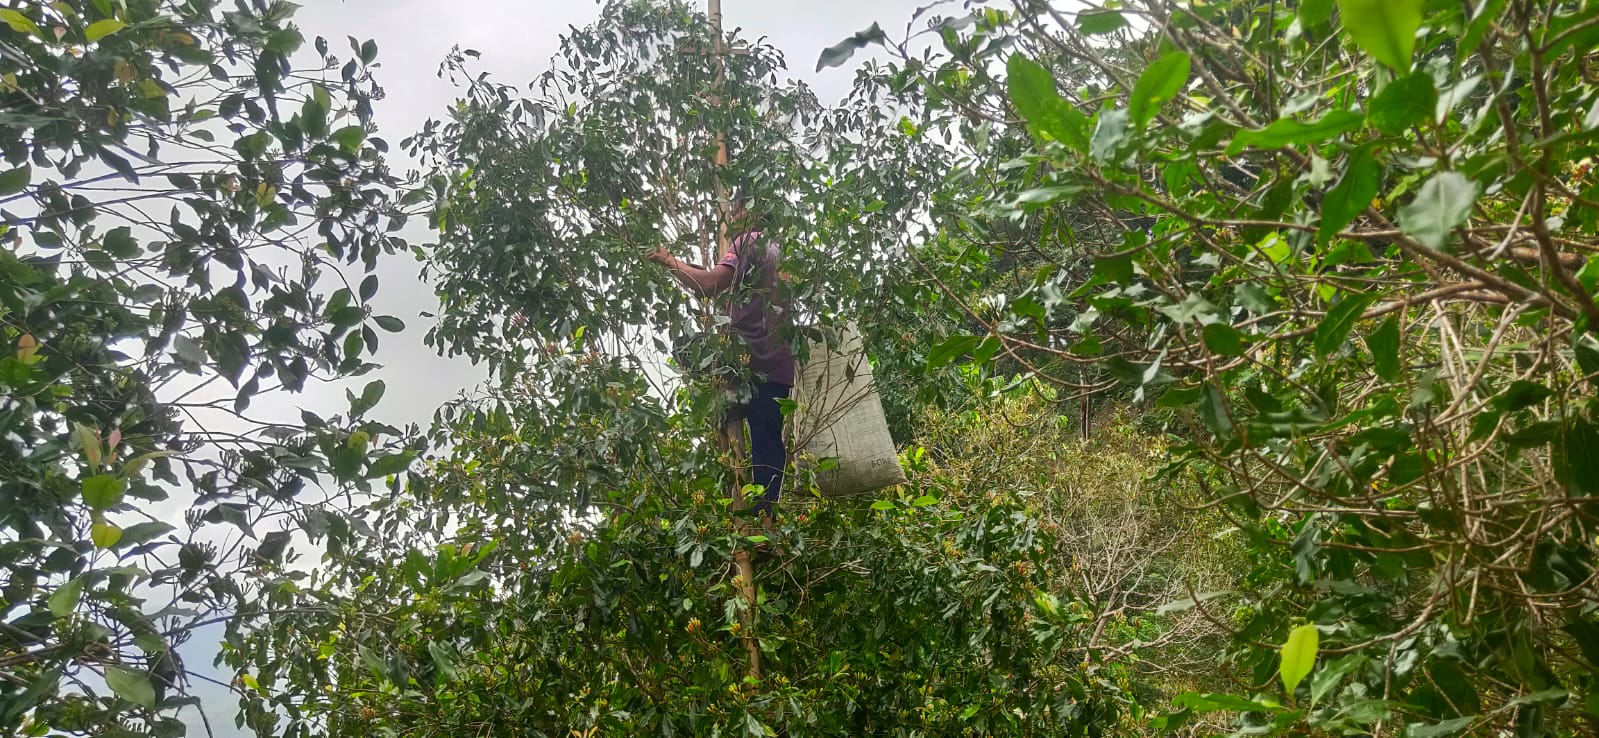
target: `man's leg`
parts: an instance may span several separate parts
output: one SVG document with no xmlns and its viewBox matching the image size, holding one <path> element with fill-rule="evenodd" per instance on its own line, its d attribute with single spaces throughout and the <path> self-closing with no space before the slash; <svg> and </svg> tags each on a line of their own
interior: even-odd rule
<svg viewBox="0 0 1599 738">
<path fill-rule="evenodd" d="M 756 511 L 768 516 L 773 516 L 773 505 L 778 499 L 782 488 L 787 457 L 783 442 L 783 418 L 777 399 L 789 397 L 789 386 L 767 382 L 759 385 L 745 412 L 751 447 L 752 481 L 764 488 L 764 494 L 752 504 Z"/>
</svg>

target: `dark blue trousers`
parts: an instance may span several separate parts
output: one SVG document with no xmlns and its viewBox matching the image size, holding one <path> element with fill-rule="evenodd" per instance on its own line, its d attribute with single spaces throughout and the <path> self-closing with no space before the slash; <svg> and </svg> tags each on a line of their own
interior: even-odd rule
<svg viewBox="0 0 1599 738">
<path fill-rule="evenodd" d="M 764 382 L 756 386 L 754 395 L 743 410 L 750 442 L 750 457 L 753 483 L 763 487 L 764 491 L 760 498 L 753 502 L 753 508 L 760 513 L 773 516 L 773 505 L 778 499 L 782 489 L 787 456 L 783 441 L 783 417 L 777 399 L 789 397 L 791 387 L 783 384 Z"/>
</svg>

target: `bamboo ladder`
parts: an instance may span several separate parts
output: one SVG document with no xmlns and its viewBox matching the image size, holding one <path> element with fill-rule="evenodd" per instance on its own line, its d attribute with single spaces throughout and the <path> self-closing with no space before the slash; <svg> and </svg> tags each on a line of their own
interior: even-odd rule
<svg viewBox="0 0 1599 738">
<path fill-rule="evenodd" d="M 749 551 L 743 544 L 747 540 L 749 531 L 745 521 L 735 523 L 741 540 L 734 554 L 735 584 L 745 603 L 740 619 L 740 629 L 748 654 L 747 676 L 752 680 L 760 680 L 760 651 L 754 628 L 758 602 L 754 581 L 754 569 Z M 748 468 L 744 458 L 745 439 L 743 419 L 730 411 L 723 418 L 717 433 L 717 447 L 731 468 L 730 495 L 734 513 L 741 513 L 750 508 L 742 490 L 749 479 Z M 726 83 L 725 56 L 730 53 L 748 53 L 741 49 L 730 50 L 726 47 L 722 21 L 721 0 L 707 0 L 707 17 L 713 37 L 709 54 L 715 72 L 711 103 L 724 104 L 723 90 Z M 716 181 L 718 225 L 716 263 L 726 256 L 730 248 L 727 220 L 730 214 L 727 187 L 719 176 Z M 715 135 L 715 164 L 718 169 L 728 166 L 729 156 L 725 134 L 719 130 Z M 703 52 L 697 49 L 682 49 L 691 53 Z"/>
</svg>

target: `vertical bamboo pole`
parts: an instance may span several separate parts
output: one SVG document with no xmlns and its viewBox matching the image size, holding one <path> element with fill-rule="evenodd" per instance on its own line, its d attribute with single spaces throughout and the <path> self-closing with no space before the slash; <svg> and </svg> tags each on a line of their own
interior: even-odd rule
<svg viewBox="0 0 1599 738">
<path fill-rule="evenodd" d="M 749 552 L 741 542 L 734 554 L 737 587 L 746 604 L 740 623 L 742 633 L 748 653 L 748 676 L 754 680 L 760 679 L 760 651 L 754 628 L 758 603 L 754 581 L 753 565 Z M 724 418 L 718 436 L 720 450 L 728 460 L 732 470 L 730 495 L 734 512 L 739 513 L 749 509 L 743 491 L 747 476 L 745 469 L 743 421 L 736 413 L 729 412 Z M 725 103 L 724 91 L 726 76 L 724 56 L 726 52 L 722 20 L 721 0 L 707 0 L 707 16 L 713 35 L 711 54 L 715 71 L 713 99 L 717 105 Z M 727 221 L 730 215 L 727 188 L 719 176 L 716 181 L 718 224 L 718 262 L 727 255 L 730 245 Z M 719 170 L 729 164 L 728 149 L 725 134 L 719 130 L 715 135 L 716 148 L 715 165 Z M 746 528 L 741 522 L 735 531 L 742 537 L 748 534 Z"/>
<path fill-rule="evenodd" d="M 707 16 L 713 32 L 712 55 L 715 72 L 713 87 L 714 101 L 718 104 L 722 103 L 726 79 L 724 55 L 725 51 L 721 4 L 721 0 L 707 0 Z M 729 213 L 728 197 L 725 185 L 719 177 L 716 181 L 717 208 L 719 217 L 718 232 L 718 260 L 725 257 L 730 247 L 727 220 Z M 719 130 L 715 134 L 716 151 L 715 164 L 719 169 L 727 166 L 729 162 L 728 148 L 724 132 Z"/>
</svg>

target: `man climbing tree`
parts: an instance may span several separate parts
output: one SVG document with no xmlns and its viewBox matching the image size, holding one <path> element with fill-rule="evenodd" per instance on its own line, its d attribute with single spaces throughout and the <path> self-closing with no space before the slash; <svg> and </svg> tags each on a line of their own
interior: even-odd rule
<svg viewBox="0 0 1599 738">
<path fill-rule="evenodd" d="M 787 304 L 775 296 L 781 247 L 765 236 L 751 208 L 751 197 L 742 193 L 735 196 L 729 222 L 730 229 L 737 233 L 721 262 L 709 269 L 677 259 L 663 246 L 649 253 L 649 259 L 667 268 L 674 278 L 695 294 L 709 298 L 732 291 L 728 309 L 731 327 L 746 346 L 751 381 L 735 390 L 742 401 L 739 410 L 748 428 L 754 483 L 764 488 L 761 496 L 752 507 L 765 518 L 773 515 L 772 506 L 780 495 L 787 458 L 782 437 L 783 417 L 777 400 L 788 397 L 795 378 L 794 356 L 780 329 L 788 314 Z"/>
</svg>

